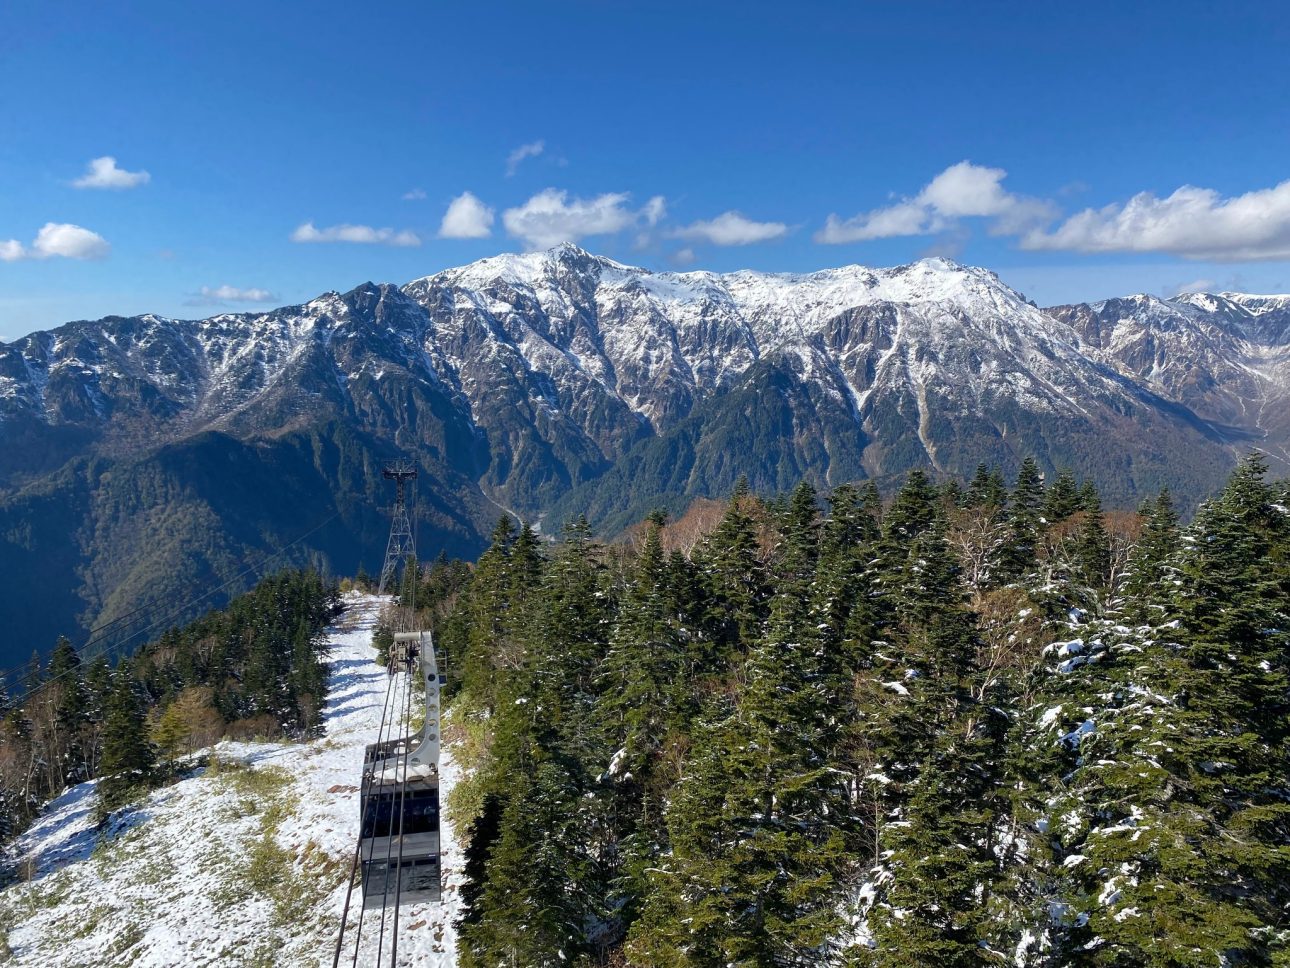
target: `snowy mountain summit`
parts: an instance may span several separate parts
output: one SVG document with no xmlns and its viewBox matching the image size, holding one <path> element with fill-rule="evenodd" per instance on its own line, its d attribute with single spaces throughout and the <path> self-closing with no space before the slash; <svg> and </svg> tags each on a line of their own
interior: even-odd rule
<svg viewBox="0 0 1290 968">
<path fill-rule="evenodd" d="M 392 452 L 415 452 L 422 464 L 429 541 L 456 554 L 476 553 L 501 510 L 553 524 L 582 513 L 610 531 L 662 505 L 679 511 L 693 496 L 723 496 L 742 474 L 757 490 L 778 491 L 805 477 L 823 486 L 861 478 L 893 479 L 916 467 L 966 477 L 984 460 L 1010 473 L 1030 454 L 1049 472 L 1072 466 L 1097 479 L 1109 503 L 1130 506 L 1167 483 L 1183 500 L 1211 492 L 1240 453 L 1255 445 L 1282 462 L 1290 455 L 1289 297 L 1197 293 L 1168 300 L 1142 296 L 1041 310 L 989 271 L 936 258 L 887 269 L 848 266 L 809 273 L 647 272 L 565 244 L 543 252 L 501 255 L 396 286 L 370 284 L 268 312 L 179 321 L 150 315 L 76 322 L 0 346 L 0 523 L 36 518 L 35 503 L 52 500 L 70 516 L 56 531 L 79 536 L 56 569 L 27 538 L 0 545 L 0 565 L 13 574 L 49 573 L 20 624 L 38 637 L 58 634 L 42 617 L 54 610 L 104 621 L 126 611 L 150 573 L 180 584 L 228 573 L 229 562 L 311 529 L 323 507 L 375 503 L 382 484 L 371 469 Z M 351 513 L 313 546 L 351 571 L 360 549 L 379 541 L 380 520 Z M 167 492 L 192 503 L 168 548 L 142 539 L 144 521 Z"/>
</svg>

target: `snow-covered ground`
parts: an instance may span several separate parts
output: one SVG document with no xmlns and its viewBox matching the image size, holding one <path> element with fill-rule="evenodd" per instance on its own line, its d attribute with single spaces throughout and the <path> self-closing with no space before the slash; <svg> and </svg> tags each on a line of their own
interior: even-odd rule
<svg viewBox="0 0 1290 968">
<path fill-rule="evenodd" d="M 219 762 L 181 782 L 157 791 L 118 818 L 108 836 L 100 836 L 93 824 L 93 783 L 78 785 L 51 804 L 43 817 L 15 846 L 21 862 L 35 876 L 0 893 L 0 962 L 6 936 L 14 966 L 308 966 L 331 965 L 358 825 L 358 787 L 364 744 L 376 741 L 387 684 L 387 674 L 375 664 L 371 638 L 381 599 L 352 594 L 346 612 L 327 633 L 331 679 L 323 736 L 307 744 L 223 743 L 211 751 Z M 443 826 L 444 903 L 405 906 L 400 910 L 397 965 L 444 967 L 455 965 L 455 930 L 463 863 L 457 839 L 445 818 Z M 357 964 L 376 965 L 380 912 L 366 912 Z M 361 890 L 355 887 L 342 964 L 352 964 L 354 929 L 361 906 Z M 444 799 L 459 774 L 447 747 L 441 765 Z M 390 964 L 391 911 L 381 964 Z"/>
</svg>

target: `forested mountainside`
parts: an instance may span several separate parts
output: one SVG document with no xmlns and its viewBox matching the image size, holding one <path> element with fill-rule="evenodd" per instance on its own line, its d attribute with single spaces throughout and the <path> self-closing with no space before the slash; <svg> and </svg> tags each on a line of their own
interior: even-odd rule
<svg viewBox="0 0 1290 968">
<path fill-rule="evenodd" d="M 31 658 L 21 699 L 0 698 L 0 844 L 25 827 L 46 802 L 71 785 L 98 778 L 98 809 L 103 817 L 151 785 L 172 780 L 175 759 L 227 737 L 306 735 L 316 726 L 326 690 L 326 668 L 318 651 L 316 638 L 338 607 L 335 585 L 308 571 L 285 571 L 260 582 L 253 591 L 183 627 L 168 630 L 131 656 L 82 658 L 67 639 L 60 640 L 47 664 Z"/>
<path fill-rule="evenodd" d="M 1132 513 L 1104 513 L 1094 487 L 1065 475 L 1044 486 L 1036 462 L 1025 461 L 1012 487 L 983 467 L 967 488 L 937 486 L 917 469 L 886 504 L 872 486 L 841 485 L 822 497 L 804 482 L 787 500 L 765 501 L 739 486 L 716 519 L 652 520 L 630 551 L 601 546 L 577 523 L 552 548 L 503 519 L 465 589 L 440 598 L 437 639 L 451 670 L 455 754 L 469 772 L 450 803 L 457 826 L 468 824 L 466 905 L 458 941 L 462 965 L 821 966 L 1188 966 L 1284 964 L 1290 948 L 1290 652 L 1290 497 L 1256 454 L 1243 460 L 1226 485 L 1183 529 L 1167 492 Z"/>
<path fill-rule="evenodd" d="M 152 596 L 186 601 L 198 589 L 222 585 L 269 552 L 290 544 L 288 563 L 352 574 L 361 563 L 373 569 L 385 527 L 380 459 L 402 453 L 419 461 L 421 548 L 473 559 L 486 545 L 490 524 L 502 509 L 554 531 L 580 513 L 606 537 L 660 505 L 679 513 L 696 497 L 722 497 L 742 475 L 761 493 L 787 490 L 803 478 L 822 488 L 868 479 L 888 486 L 916 467 L 940 479 L 967 477 L 982 458 L 1012 476 L 1031 454 L 1049 480 L 1066 467 L 1098 478 L 1107 506 L 1128 508 L 1167 485 L 1187 504 L 1213 492 L 1243 450 L 1257 444 L 1281 469 L 1289 442 L 1290 297 L 1200 294 L 1167 300 L 1141 296 L 1042 311 L 989 271 L 935 258 L 886 270 L 849 266 L 807 274 L 648 272 L 563 245 L 545 252 L 495 257 L 398 286 L 370 284 L 268 312 L 187 321 L 148 316 L 76 322 L 0 346 L 0 571 L 21 585 L 2 613 L 14 636 L 0 645 L 0 665 L 11 667 L 57 639 L 121 617 Z"/>
</svg>

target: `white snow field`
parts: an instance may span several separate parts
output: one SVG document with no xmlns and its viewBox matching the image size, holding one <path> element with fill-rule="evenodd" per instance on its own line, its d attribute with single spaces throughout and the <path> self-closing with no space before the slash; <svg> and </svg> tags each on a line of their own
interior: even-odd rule
<svg viewBox="0 0 1290 968">
<path fill-rule="evenodd" d="M 326 633 L 331 679 L 323 736 L 308 743 L 222 743 L 210 751 L 219 761 L 183 782 L 155 791 L 118 818 L 106 839 L 93 827 L 93 783 L 81 784 L 51 803 L 39 822 L 14 845 L 31 878 L 0 892 L 0 962 L 6 938 L 13 957 L 6 966 L 331 966 L 358 826 L 358 788 L 364 744 L 376 741 L 387 684 L 386 672 L 375 664 L 371 636 L 382 599 L 354 594 L 346 597 L 347 610 Z M 463 857 L 447 819 L 443 823 L 444 902 L 402 906 L 399 917 L 398 966 L 453 966 Z M 376 966 L 381 911 L 366 913 L 357 965 Z M 354 928 L 362 904 L 360 888 L 355 887 L 342 965 L 354 963 Z M 441 766 L 444 799 L 459 773 L 446 747 Z M 380 964 L 390 965 L 391 910 Z"/>
</svg>

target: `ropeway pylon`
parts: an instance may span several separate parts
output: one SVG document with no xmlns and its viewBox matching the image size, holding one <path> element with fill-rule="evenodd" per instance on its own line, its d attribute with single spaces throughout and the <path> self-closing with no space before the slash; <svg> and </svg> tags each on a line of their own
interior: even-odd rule
<svg viewBox="0 0 1290 968">
<path fill-rule="evenodd" d="M 382 472 L 383 478 L 396 482 L 396 501 L 393 507 L 391 529 L 384 563 L 379 581 L 378 594 L 384 595 L 388 584 L 402 565 L 406 568 L 408 562 L 416 560 L 415 540 L 409 516 L 406 495 L 407 482 L 417 479 L 417 471 L 413 460 L 400 458 L 386 462 Z"/>
</svg>

